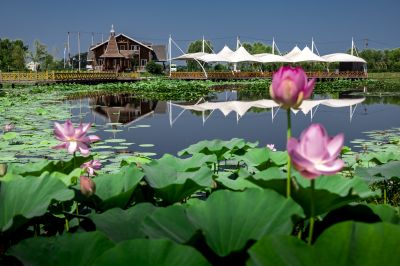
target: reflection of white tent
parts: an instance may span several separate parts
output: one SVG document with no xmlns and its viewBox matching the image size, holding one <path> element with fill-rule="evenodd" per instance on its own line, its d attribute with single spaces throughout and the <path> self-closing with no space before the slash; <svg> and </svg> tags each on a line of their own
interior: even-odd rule
<svg viewBox="0 0 400 266">
<path fill-rule="evenodd" d="M 318 62 L 326 62 L 328 61 L 314 53 L 306 46 L 302 51 L 298 53 L 291 56 L 286 55 L 285 57 L 291 60 L 291 62 L 313 62 L 311 61 Z"/>
<path fill-rule="evenodd" d="M 179 107 L 185 110 L 192 110 L 199 111 L 203 112 L 208 111 L 220 110 L 225 116 L 232 112 L 236 112 L 238 119 L 246 113 L 252 107 L 272 109 L 272 120 L 275 117 L 274 112 L 274 108 L 279 108 L 279 104 L 272 100 L 266 99 L 254 101 L 238 101 L 216 102 L 206 102 L 198 104 L 192 105 L 184 105 L 174 104 L 170 102 L 170 120 L 171 126 L 182 113 L 182 111 L 176 119 L 172 120 L 172 105 Z M 355 109 L 359 103 L 363 102 L 366 98 L 361 98 L 359 99 L 333 99 L 311 100 L 304 100 L 300 106 L 298 110 L 291 109 L 295 113 L 300 111 L 306 115 L 311 111 L 311 119 L 312 119 L 319 105 L 324 105 L 330 107 L 338 108 L 343 107 L 350 107 L 350 122 L 354 113 Z M 206 119 L 203 116 L 203 122 L 205 122 Z M 353 105 L 355 107 L 353 110 Z"/>
<path fill-rule="evenodd" d="M 354 62 L 365 63 L 367 62 L 363 59 L 359 57 L 344 53 L 336 53 L 332 54 L 329 54 L 321 57 L 324 58 L 326 61 L 331 62 Z"/>
<path fill-rule="evenodd" d="M 246 62 L 260 62 L 259 59 L 252 55 L 242 46 L 243 47 L 238 48 L 236 51 L 226 57 L 233 63 Z"/>
<path fill-rule="evenodd" d="M 283 62 L 291 62 L 291 60 L 283 56 L 267 53 L 264 53 L 260 54 L 254 54 L 255 58 L 256 57 L 261 61 L 259 62 L 266 63 Z"/>
</svg>

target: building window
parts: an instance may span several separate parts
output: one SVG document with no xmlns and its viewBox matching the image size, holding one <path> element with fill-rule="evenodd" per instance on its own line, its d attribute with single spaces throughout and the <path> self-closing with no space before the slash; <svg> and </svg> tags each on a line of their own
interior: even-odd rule
<svg viewBox="0 0 400 266">
<path fill-rule="evenodd" d="M 126 49 L 125 45 L 120 45 L 120 50 L 126 50 Z"/>
<path fill-rule="evenodd" d="M 138 51 L 139 49 L 139 45 L 131 45 L 131 50 Z"/>
<path fill-rule="evenodd" d="M 141 59 L 141 66 L 143 66 L 147 65 L 147 59 Z"/>
</svg>

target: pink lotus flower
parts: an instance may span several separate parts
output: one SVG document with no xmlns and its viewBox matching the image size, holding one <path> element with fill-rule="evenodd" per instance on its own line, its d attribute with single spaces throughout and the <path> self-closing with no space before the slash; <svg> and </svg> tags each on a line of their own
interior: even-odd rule
<svg viewBox="0 0 400 266">
<path fill-rule="evenodd" d="M 88 197 L 94 194 L 96 190 L 96 186 L 92 179 L 90 177 L 84 176 L 80 176 L 80 190 L 83 195 L 87 197 Z"/>
<path fill-rule="evenodd" d="M 344 134 L 339 134 L 332 138 L 328 136 L 324 127 L 319 124 L 313 124 L 303 131 L 299 140 L 292 138 L 288 139 L 287 147 L 288 153 L 292 160 L 295 169 L 299 171 L 305 178 L 313 179 L 321 175 L 331 175 L 340 171 L 344 167 L 344 162 L 337 157 L 339 155 L 343 146 L 344 138 Z"/>
<path fill-rule="evenodd" d="M 3 130 L 4 132 L 8 132 L 13 130 L 15 127 L 15 125 L 11 123 L 7 124 L 5 124 Z"/>
<path fill-rule="evenodd" d="M 89 176 L 94 176 L 96 172 L 94 171 L 96 170 L 100 170 L 102 166 L 100 162 L 101 161 L 95 160 L 91 160 L 91 161 L 84 163 L 79 167 L 81 168 L 89 174 Z"/>
<path fill-rule="evenodd" d="M 272 151 L 276 151 L 275 145 L 273 144 L 267 144 L 266 147 Z"/>
<path fill-rule="evenodd" d="M 89 152 L 90 143 L 100 140 L 99 136 L 92 135 L 86 136 L 86 134 L 91 125 L 92 124 L 81 124 L 75 129 L 71 121 L 68 120 L 62 125 L 56 122 L 54 132 L 56 138 L 64 143 L 62 143 L 53 147 L 55 149 L 67 149 L 68 152 L 71 153 L 78 151 L 83 155 L 88 155 L 90 151 Z"/>
<path fill-rule="evenodd" d="M 315 83 L 315 79 L 308 81 L 307 76 L 302 68 L 299 67 L 293 68 L 289 66 L 282 66 L 278 71 L 273 74 L 272 81 L 270 88 L 270 94 L 272 99 L 279 104 L 285 109 L 294 108 L 298 108 L 301 104 L 304 99 L 309 99 L 313 91 Z"/>
</svg>

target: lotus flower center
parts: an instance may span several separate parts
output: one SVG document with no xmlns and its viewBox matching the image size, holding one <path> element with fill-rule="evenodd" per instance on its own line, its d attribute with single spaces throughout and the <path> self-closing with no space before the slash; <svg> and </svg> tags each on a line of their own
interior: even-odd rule
<svg viewBox="0 0 400 266">
<path fill-rule="evenodd" d="M 289 79 L 287 79 L 283 81 L 281 87 L 282 85 L 283 97 L 285 99 L 289 99 L 293 96 L 292 94 L 295 87 L 295 83 L 291 80 Z"/>
</svg>

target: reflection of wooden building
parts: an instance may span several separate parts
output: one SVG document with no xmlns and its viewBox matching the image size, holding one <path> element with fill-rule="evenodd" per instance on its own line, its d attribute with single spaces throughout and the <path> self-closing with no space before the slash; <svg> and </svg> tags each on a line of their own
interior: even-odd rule
<svg viewBox="0 0 400 266">
<path fill-rule="evenodd" d="M 109 122 L 127 124 L 139 118 L 150 114 L 157 113 L 166 113 L 166 106 L 165 102 L 154 101 L 150 100 L 142 100 L 133 98 L 129 95 L 120 95 L 116 96 L 110 95 L 108 96 L 102 96 L 94 98 L 90 101 L 90 105 L 96 105 L 93 109 L 94 112 L 106 118 Z"/>
<path fill-rule="evenodd" d="M 93 69 L 105 71 L 131 71 L 143 69 L 149 61 L 164 62 L 166 61 L 166 53 L 164 45 L 155 45 L 142 43 L 121 33 L 121 34 L 116 35 L 112 25 L 109 40 L 94 46 L 89 49 L 88 58 L 88 64 L 92 64 Z"/>
</svg>

